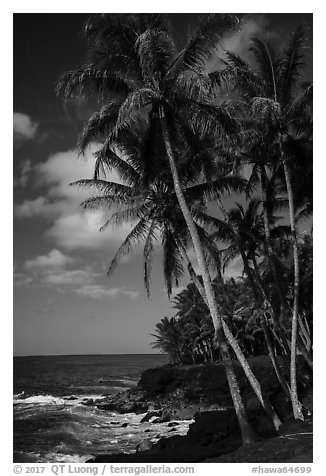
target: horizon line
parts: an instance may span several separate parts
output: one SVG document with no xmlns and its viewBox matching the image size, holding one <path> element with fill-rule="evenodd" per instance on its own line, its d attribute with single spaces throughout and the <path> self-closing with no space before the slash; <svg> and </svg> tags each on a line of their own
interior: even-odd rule
<svg viewBox="0 0 326 476">
<path fill-rule="evenodd" d="M 13 354 L 13 357 L 34 357 L 55 356 L 83 356 L 90 355 L 88 356 L 107 355 L 161 355 L 163 356 L 168 354 L 158 353 L 87 353 L 85 354 L 77 353 L 76 354 L 72 353 L 70 354 Z"/>
</svg>

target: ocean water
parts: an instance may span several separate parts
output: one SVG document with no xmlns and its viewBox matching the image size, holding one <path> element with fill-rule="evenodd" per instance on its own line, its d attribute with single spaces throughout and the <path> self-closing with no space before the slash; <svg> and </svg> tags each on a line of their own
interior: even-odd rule
<svg viewBox="0 0 326 476">
<path fill-rule="evenodd" d="M 142 370 L 163 365 L 167 362 L 164 356 L 151 354 L 144 355 L 89 355 L 14 357 L 14 462 L 82 462 L 97 454 L 123 452 L 130 453 L 134 452 L 138 443 L 144 439 L 150 439 L 154 442 L 163 436 L 168 436 L 172 429 L 166 424 L 139 423 L 144 414 L 120 414 L 100 410 L 95 407 L 81 404 L 88 398 L 98 398 L 108 395 L 112 395 L 137 385 Z M 180 422 L 171 435 L 185 434 L 190 421 Z"/>
</svg>

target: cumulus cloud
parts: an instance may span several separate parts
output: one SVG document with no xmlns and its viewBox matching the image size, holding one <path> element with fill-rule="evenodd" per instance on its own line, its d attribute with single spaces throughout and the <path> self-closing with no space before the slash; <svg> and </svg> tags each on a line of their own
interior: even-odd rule
<svg viewBox="0 0 326 476">
<path fill-rule="evenodd" d="M 21 218 L 27 219 L 32 218 L 43 218 L 49 220 L 51 220 L 59 214 L 65 206 L 65 202 L 60 201 L 52 203 L 48 198 L 43 196 L 40 196 L 32 200 L 25 199 L 21 204 L 16 204 L 14 209 L 16 217 Z"/>
<path fill-rule="evenodd" d="M 75 291 L 78 295 L 83 296 L 90 297 L 94 299 L 100 299 L 105 297 L 109 297 L 114 298 L 121 295 L 129 297 L 130 299 L 134 299 L 139 296 L 139 292 L 131 290 L 125 287 L 113 288 L 108 289 L 101 285 L 95 284 L 91 284 L 89 285 L 85 285 Z"/>
<path fill-rule="evenodd" d="M 14 112 L 13 117 L 13 121 L 14 143 L 15 145 L 19 145 L 25 141 L 33 139 L 36 135 L 38 127 L 38 124 L 31 119 L 31 117 L 24 113 Z"/>
<path fill-rule="evenodd" d="M 43 270 L 47 268 L 62 268 L 69 264 L 74 263 L 75 259 L 65 255 L 57 249 L 53 249 L 46 255 L 42 255 L 38 256 L 31 260 L 27 260 L 25 263 L 25 267 L 29 270 Z"/>
<path fill-rule="evenodd" d="M 122 226 L 117 229 L 107 229 L 103 232 L 99 232 L 99 228 L 105 221 L 104 213 L 97 212 L 82 213 L 63 214 L 53 221 L 53 225 L 47 230 L 46 235 L 52 239 L 61 246 L 67 250 L 84 249 L 93 249 L 106 248 L 112 244 L 116 247 L 127 235 L 131 228 L 130 224 Z"/>
<path fill-rule="evenodd" d="M 48 188 L 46 192 L 32 200 L 26 199 L 21 203 L 15 205 L 15 216 L 22 219 L 39 218 L 51 221 L 51 226 L 46 230 L 46 235 L 53 240 L 56 245 L 67 250 L 107 248 L 108 244 L 113 243 L 115 245 L 123 240 L 131 229 L 131 226 L 126 226 L 116 229 L 107 229 L 104 233 L 99 233 L 99 228 L 106 220 L 108 216 L 103 210 L 95 211 L 82 211 L 79 205 L 83 201 L 97 192 L 69 186 L 69 184 L 83 178 L 91 178 L 93 174 L 94 162 L 93 152 L 98 149 L 98 144 L 94 144 L 83 158 L 78 157 L 78 153 L 75 149 L 55 154 L 49 157 L 46 162 L 36 165 L 33 169 L 37 185 Z M 117 173 L 113 172 L 105 179 L 118 183 L 122 182 Z"/>
<path fill-rule="evenodd" d="M 52 249 L 47 255 L 41 255 L 29 260 L 25 261 L 24 268 L 32 275 L 35 282 L 40 285 L 59 286 L 72 286 L 90 284 L 98 275 L 89 267 L 70 269 L 66 268 L 75 264 L 77 260 L 64 254 L 60 251 L 56 249 Z"/>
</svg>

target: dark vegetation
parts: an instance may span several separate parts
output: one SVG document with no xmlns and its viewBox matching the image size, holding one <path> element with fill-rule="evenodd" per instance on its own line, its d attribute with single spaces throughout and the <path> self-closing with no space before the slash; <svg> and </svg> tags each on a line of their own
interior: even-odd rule
<svg viewBox="0 0 326 476">
<path fill-rule="evenodd" d="M 301 223 L 312 215 L 312 84 L 303 81 L 305 44 L 305 30 L 300 25 L 284 45 L 273 44 L 261 38 L 253 38 L 250 50 L 252 60 L 248 62 L 230 51 L 218 57 L 220 38 L 237 32 L 242 25 L 234 15 L 209 15 L 178 51 L 165 16 L 157 14 L 100 14 L 91 17 L 84 28 L 88 49 L 87 59 L 80 69 L 63 74 L 58 84 L 58 93 L 67 101 L 84 100 L 96 108 L 81 134 L 79 143 L 81 154 L 94 139 L 103 144 L 95 155 L 94 178 L 81 180 L 75 184 L 95 190 L 96 194 L 82 204 L 85 209 L 103 209 L 110 213 L 102 228 L 131 223 L 133 227 L 111 262 L 108 274 L 113 272 L 122 256 L 139 244 L 143 245 L 145 287 L 149 295 L 152 260 L 156 242 L 162 243 L 163 267 L 168 296 L 184 274 L 189 273 L 190 285 L 173 299 L 176 315 L 157 324 L 154 345 L 167 353 L 175 364 L 193 364 L 219 361 L 223 364 L 243 443 L 248 444 L 255 440 L 254 427 L 242 398 L 234 362 L 238 360 L 264 412 L 278 431 L 284 418 L 270 401 L 248 360 L 248 356 L 267 355 L 295 420 L 303 420 L 307 414 L 301 400 L 296 360 L 303 358 L 311 383 L 312 361 L 312 231 L 300 233 Z M 225 268 L 236 258 L 241 259 L 244 275 L 237 281 L 224 279 Z M 122 183 L 109 182 L 106 174 L 117 171 Z M 279 357 L 285 363 L 287 371 L 279 364 Z"/>
</svg>

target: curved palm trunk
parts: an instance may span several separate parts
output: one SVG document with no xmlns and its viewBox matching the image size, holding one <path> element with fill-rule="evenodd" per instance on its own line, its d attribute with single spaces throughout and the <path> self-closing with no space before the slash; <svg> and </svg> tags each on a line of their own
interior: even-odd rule
<svg viewBox="0 0 326 476">
<path fill-rule="evenodd" d="M 304 419 L 300 402 L 299 402 L 297 390 L 296 365 L 297 342 L 298 322 L 299 285 L 300 276 L 299 275 L 299 264 L 298 249 L 296 229 L 295 223 L 293 194 L 291 180 L 290 171 L 285 157 L 281 139 L 280 139 L 279 144 L 281 156 L 285 177 L 288 197 L 289 205 L 289 213 L 293 251 L 294 279 L 293 302 L 292 322 L 291 343 L 290 379 L 291 391 L 291 396 L 294 418 L 302 420 Z"/>
<path fill-rule="evenodd" d="M 270 333 L 267 320 L 265 313 L 261 321 L 265 339 L 267 346 L 268 354 L 279 382 L 285 393 L 288 398 L 291 399 L 290 389 L 284 377 L 275 355 L 274 347 Z M 259 300 L 257 287 L 250 267 L 246 256 L 240 245 L 239 247 L 245 270 L 251 284 L 254 295 L 256 306 L 260 307 L 260 300 Z"/>
<path fill-rule="evenodd" d="M 253 390 L 262 406 L 272 421 L 276 430 L 278 430 L 282 422 L 268 400 L 263 396 L 260 384 L 251 369 L 249 364 L 242 351 L 238 343 L 223 318 L 221 319 L 224 333 L 240 364 Z M 180 249 L 184 259 L 188 264 L 188 270 L 191 278 L 198 290 L 204 302 L 208 305 L 204 287 L 203 287 L 194 270 L 187 254 L 181 244 Z"/>
<path fill-rule="evenodd" d="M 273 275 L 274 280 L 281 306 L 281 321 L 282 323 L 284 311 L 287 306 L 282 290 L 278 273 L 275 262 L 274 250 L 273 249 L 271 239 L 270 225 L 269 221 L 268 212 L 266 206 L 267 197 L 266 192 L 266 173 L 263 165 L 261 172 L 261 185 L 263 208 L 263 212 L 264 230 L 266 242 L 266 249 L 269 263 L 270 263 Z M 276 315 L 274 311 L 272 316 L 275 324 L 275 327 L 279 333 L 282 340 L 283 345 L 287 354 L 289 355 L 290 351 L 288 343 L 286 338 L 281 328 L 280 319 Z"/>
<path fill-rule="evenodd" d="M 275 310 L 271 301 L 268 295 L 261 277 L 256 259 L 254 253 L 250 256 L 254 266 L 255 276 L 259 285 L 262 295 L 267 306 L 271 314 L 273 322 L 276 323 L 275 314 Z M 289 348 L 286 337 L 282 329 L 280 327 L 278 330 L 282 334 L 281 338 L 277 335 L 275 331 L 273 331 L 274 338 L 275 338 L 281 348 L 282 348 L 287 356 L 289 352 Z M 286 347 L 284 344 L 285 341 Z"/>
<path fill-rule="evenodd" d="M 231 395 L 241 431 L 242 439 L 243 444 L 250 444 L 255 440 L 254 435 L 249 423 L 243 403 L 230 354 L 222 327 L 221 317 L 219 315 L 215 299 L 214 292 L 210 277 L 205 260 L 198 232 L 183 194 L 176 166 L 173 155 L 163 105 L 160 108 L 160 117 L 163 136 L 172 176 L 177 199 L 188 228 L 193 244 L 196 256 L 202 275 L 209 308 L 215 330 L 215 336 L 219 346 L 222 359 L 225 369 L 227 379 Z"/>
<path fill-rule="evenodd" d="M 268 211 L 266 207 L 267 198 L 266 189 L 266 171 L 263 165 L 261 168 L 261 188 L 262 196 L 263 214 L 264 230 L 266 242 L 266 249 L 268 258 L 271 268 L 273 276 L 281 306 L 281 320 L 285 309 L 286 309 L 287 305 L 283 293 L 278 273 L 275 262 L 275 258 L 271 238 L 270 224 L 269 222 Z M 279 326 L 279 319 L 277 319 L 278 324 Z"/>
<path fill-rule="evenodd" d="M 238 242 L 238 247 L 243 262 L 245 273 L 246 273 L 250 283 L 253 292 L 254 298 L 256 305 L 259 305 L 259 296 L 256 283 L 255 282 L 253 275 L 248 262 L 248 259 L 243 250 L 241 245 Z"/>
<path fill-rule="evenodd" d="M 284 377 L 277 361 L 271 337 L 269 328 L 268 327 L 266 315 L 262 319 L 262 325 L 265 338 L 267 345 L 269 357 L 273 365 L 275 372 L 285 394 L 291 401 L 291 395 L 290 388 Z"/>
</svg>

